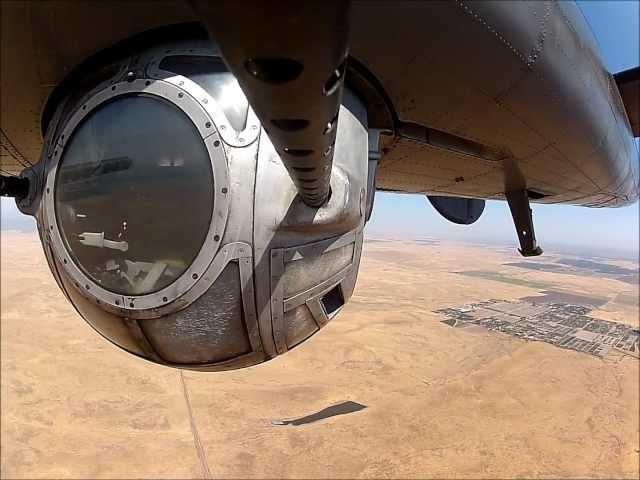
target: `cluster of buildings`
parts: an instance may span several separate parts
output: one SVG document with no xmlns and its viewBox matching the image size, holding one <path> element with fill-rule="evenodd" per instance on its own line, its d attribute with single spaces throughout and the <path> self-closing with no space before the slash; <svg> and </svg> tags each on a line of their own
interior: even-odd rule
<svg viewBox="0 0 640 480">
<path fill-rule="evenodd" d="M 636 357 L 640 357 L 640 331 L 628 325 L 599 319 L 588 316 L 591 309 L 585 306 L 562 303 L 534 303 L 526 301 L 513 302 L 502 300 L 489 300 L 484 302 L 452 308 L 447 308 L 435 311 L 448 317 L 442 322 L 453 327 L 463 328 L 473 325 L 507 334 L 530 341 L 541 341 L 561 347 L 599 356 L 606 356 L 612 349 Z"/>
</svg>

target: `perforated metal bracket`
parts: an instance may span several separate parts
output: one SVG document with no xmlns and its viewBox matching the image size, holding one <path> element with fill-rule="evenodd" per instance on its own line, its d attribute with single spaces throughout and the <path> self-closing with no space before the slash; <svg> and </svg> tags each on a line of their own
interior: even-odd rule
<svg viewBox="0 0 640 480">
<path fill-rule="evenodd" d="M 520 245 L 519 251 L 522 256 L 528 257 L 541 255 L 544 251 L 537 245 L 528 194 L 526 190 L 518 190 L 505 193 L 506 197 L 516 229 Z"/>
<path fill-rule="evenodd" d="M 263 125 L 305 204 L 314 208 L 322 206 L 330 196 L 330 179 L 336 139 L 338 117 L 343 91 L 347 60 L 350 19 L 350 2 L 345 0 L 314 2 L 293 2 L 286 1 L 252 2 L 249 16 L 244 2 L 215 2 L 192 0 L 190 3 L 199 19 L 217 43 L 228 67 L 234 75 Z"/>
</svg>

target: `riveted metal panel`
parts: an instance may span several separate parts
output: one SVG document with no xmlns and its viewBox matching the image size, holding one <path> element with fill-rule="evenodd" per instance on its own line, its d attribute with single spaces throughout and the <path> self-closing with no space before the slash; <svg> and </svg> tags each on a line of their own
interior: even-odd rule
<svg viewBox="0 0 640 480">
<path fill-rule="evenodd" d="M 200 297 L 188 308 L 157 319 L 140 320 L 140 326 L 159 355 L 167 362 L 177 364 L 213 363 L 226 360 L 250 353 L 252 348 L 245 322 L 243 307 L 240 268 L 237 262 L 233 261 L 228 263 L 206 293 Z"/>
<path fill-rule="evenodd" d="M 290 349 L 302 342 L 318 331 L 319 327 L 306 304 L 302 304 L 294 309 L 286 312 L 284 316 L 285 324 L 285 337 L 287 346 Z"/>
</svg>

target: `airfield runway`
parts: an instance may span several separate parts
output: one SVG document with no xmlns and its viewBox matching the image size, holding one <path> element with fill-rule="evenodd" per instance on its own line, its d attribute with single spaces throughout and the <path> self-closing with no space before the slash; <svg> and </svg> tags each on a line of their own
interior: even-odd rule
<svg viewBox="0 0 640 480">
<path fill-rule="evenodd" d="M 308 342 L 269 363 L 243 370 L 219 373 L 183 372 L 151 364 L 120 351 L 92 331 L 66 302 L 49 272 L 36 234 L 1 232 L 1 477 L 7 478 L 203 478 L 286 477 L 509 478 L 513 477 L 564 478 L 636 478 L 640 475 L 639 414 L 639 360 L 629 355 L 612 355 L 602 358 L 493 332 L 449 327 L 434 310 L 492 299 L 515 300 L 557 288 L 566 292 L 603 299 L 591 316 L 638 326 L 637 286 L 611 278 L 523 269 L 503 264 L 520 260 L 514 250 L 433 243 L 367 242 L 355 297 L 340 315 Z"/>
</svg>

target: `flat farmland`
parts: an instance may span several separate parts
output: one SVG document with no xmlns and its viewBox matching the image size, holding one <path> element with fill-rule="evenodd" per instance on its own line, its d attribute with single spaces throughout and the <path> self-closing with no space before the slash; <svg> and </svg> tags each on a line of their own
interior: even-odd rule
<svg viewBox="0 0 640 480">
<path fill-rule="evenodd" d="M 486 246 L 390 241 L 366 242 L 356 293 L 343 312 L 307 342 L 273 361 L 243 370 L 218 373 L 182 372 L 131 357 L 96 334 L 76 313 L 55 284 L 35 234 L 1 232 L 1 478 L 345 478 L 384 477 L 407 478 L 636 478 L 640 475 L 639 414 L 639 361 L 635 356 L 611 354 L 603 358 L 478 328 L 452 328 L 436 310 L 496 299 L 512 302 L 556 292 L 597 300 L 589 316 L 638 327 L 638 286 L 597 272 L 569 271 L 566 263 L 561 272 L 506 265 L 523 261 L 516 253 Z M 545 263 L 567 258 L 545 253 Z"/>
</svg>

